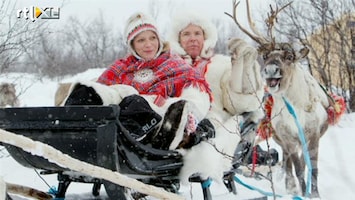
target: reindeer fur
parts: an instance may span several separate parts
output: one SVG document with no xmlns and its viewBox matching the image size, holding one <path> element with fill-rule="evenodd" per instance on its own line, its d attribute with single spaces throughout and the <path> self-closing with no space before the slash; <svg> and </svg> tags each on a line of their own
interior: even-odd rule
<svg viewBox="0 0 355 200">
<path fill-rule="evenodd" d="M 16 93 L 15 84 L 11 83 L 1 83 L 0 86 L 0 107 L 12 106 L 19 106 L 19 102 Z"/>
<path fill-rule="evenodd" d="M 262 75 L 267 85 L 273 100 L 273 105 L 270 118 L 272 127 L 275 133 L 274 136 L 275 141 L 280 145 L 283 151 L 283 165 L 286 170 L 286 189 L 293 194 L 297 193 L 297 182 L 292 174 L 294 170 L 303 195 L 306 193 L 305 172 L 305 163 L 302 152 L 302 145 L 298 136 L 298 129 L 294 119 L 287 109 L 283 99 L 284 96 L 293 106 L 304 132 L 312 165 L 312 189 L 311 197 L 319 197 L 317 184 L 318 174 L 318 159 L 319 141 L 321 137 L 326 131 L 328 127 L 327 114 L 326 108 L 330 107 L 327 96 L 310 73 L 301 67 L 299 60 L 307 55 L 309 50 L 306 48 L 301 49 L 297 54 L 291 44 L 287 43 L 276 42 L 276 38 L 273 34 L 273 29 L 276 22 L 277 16 L 281 11 L 291 4 L 291 2 L 281 7 L 274 9 L 270 4 L 270 10 L 268 17 L 265 21 L 267 26 L 268 37 L 264 37 L 256 28 L 252 20 L 250 13 L 249 0 L 246 0 L 247 13 L 249 25 L 251 32 L 246 29 L 239 23 L 236 12 L 240 2 L 233 0 L 233 13 L 227 15 L 231 17 L 240 29 L 258 44 L 258 51 L 264 60 L 264 64 L 261 70 Z M 255 139 L 257 144 L 258 138 Z"/>
<path fill-rule="evenodd" d="M 310 73 L 302 68 L 297 60 L 289 60 L 284 58 L 285 51 L 274 51 L 270 53 L 265 61 L 265 66 L 262 70 L 264 78 L 282 77 L 278 85 L 269 89 L 271 93 L 274 102 L 272 107 L 271 120 L 272 127 L 275 131 L 274 139 L 281 147 L 283 151 L 283 165 L 286 171 L 286 189 L 293 194 L 297 194 L 297 182 L 293 175 L 293 166 L 300 187 L 304 196 L 306 190 L 305 173 L 305 163 L 302 150 L 302 145 L 299 139 L 297 126 L 293 117 L 287 109 L 282 97 L 285 97 L 293 106 L 304 132 L 307 143 L 309 153 L 312 166 L 312 197 L 320 197 L 317 186 L 318 176 L 318 161 L 319 141 L 321 137 L 326 131 L 328 126 L 326 109 L 329 105 L 326 93 L 324 92 Z"/>
</svg>

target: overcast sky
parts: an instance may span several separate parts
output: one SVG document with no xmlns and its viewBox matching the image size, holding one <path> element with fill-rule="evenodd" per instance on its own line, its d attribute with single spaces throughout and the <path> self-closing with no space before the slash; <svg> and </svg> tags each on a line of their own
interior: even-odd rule
<svg viewBox="0 0 355 200">
<path fill-rule="evenodd" d="M 171 19 L 169 18 L 173 12 L 180 9 L 190 9 L 206 13 L 212 18 L 221 18 L 224 20 L 232 20 L 223 13 L 226 12 L 232 13 L 232 0 L 63 0 L 17 0 L 14 9 L 22 9 L 26 7 L 35 6 L 43 8 L 46 7 L 60 7 L 60 20 L 51 20 L 51 23 L 59 26 L 65 22 L 69 17 L 74 16 L 80 19 L 80 21 L 89 21 L 97 17 L 101 13 L 106 20 L 116 26 L 123 25 L 128 17 L 132 14 L 137 11 L 149 12 L 149 4 L 157 4 L 159 15 L 157 20 L 159 25 L 164 24 Z M 250 0 L 253 9 L 255 14 L 263 9 L 267 11 L 267 6 L 271 0 Z M 238 12 L 240 12 L 241 18 L 245 18 L 245 7 L 244 9 L 245 2 L 241 0 L 241 4 L 239 7 Z M 267 13 L 263 13 L 264 16 Z"/>
</svg>

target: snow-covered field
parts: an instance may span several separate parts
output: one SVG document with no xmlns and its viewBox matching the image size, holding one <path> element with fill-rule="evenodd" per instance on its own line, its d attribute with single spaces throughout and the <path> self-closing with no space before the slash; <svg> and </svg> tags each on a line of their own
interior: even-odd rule
<svg viewBox="0 0 355 200">
<path fill-rule="evenodd" d="M 355 199 L 355 174 L 352 172 L 355 167 L 355 113 L 351 113 L 343 116 L 339 124 L 329 128 L 327 133 L 322 138 L 320 144 L 319 167 L 319 191 L 322 198 L 326 200 L 351 199 Z M 77 80 L 85 80 L 95 78 L 101 73 L 103 69 L 92 69 L 84 73 L 58 81 L 54 81 L 28 74 L 8 74 L 0 76 L 0 82 L 11 82 L 16 84 L 16 88 L 18 92 L 21 106 L 52 106 L 54 101 L 54 95 L 58 82 L 65 82 Z M 39 176 L 34 169 L 25 168 L 12 159 L 2 147 L 0 147 L 0 175 L 6 182 L 15 183 L 32 187 L 44 191 L 48 191 L 50 186 L 57 186 L 57 177 L 54 175 L 43 175 Z M 251 190 L 237 183 L 238 194 L 236 195 L 229 193 L 223 184 L 214 182 L 211 187 L 211 192 L 214 200 L 247 199 L 264 196 L 258 192 Z M 67 192 L 67 199 L 73 200 L 108 199 L 103 186 L 100 192 L 100 198 L 96 198 L 91 195 L 92 184 L 86 184 L 72 183 Z M 279 166 L 275 166 L 272 170 L 274 188 L 277 194 L 284 197 L 277 199 L 292 199 L 285 192 L 283 179 L 284 175 L 283 171 Z M 198 200 L 203 199 L 201 190 L 199 184 L 192 184 L 188 185 L 183 185 L 180 190 L 180 195 L 187 199 L 191 199 Z M 263 180 L 258 180 L 238 175 L 238 178 L 247 184 L 267 192 L 271 192 L 271 187 L 269 181 Z M 271 140 L 271 146 L 281 150 Z M 24 199 L 17 196 L 16 199 Z M 273 197 L 268 198 L 273 200 Z"/>
</svg>

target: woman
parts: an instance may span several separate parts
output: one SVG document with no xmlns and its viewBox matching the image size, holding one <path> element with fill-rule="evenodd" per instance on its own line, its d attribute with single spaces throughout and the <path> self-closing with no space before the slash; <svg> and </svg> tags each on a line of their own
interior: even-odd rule
<svg viewBox="0 0 355 200">
<path fill-rule="evenodd" d="M 113 65 L 101 74 L 96 83 L 80 83 L 87 91 L 91 86 L 93 94 L 88 95 L 88 99 L 93 99 L 101 104 L 121 103 L 121 100 L 130 95 L 134 94 L 138 94 L 145 98 L 145 100 L 129 100 L 128 104 L 136 108 L 140 102 L 147 100 L 149 104 L 158 114 L 163 115 L 168 109 L 171 104 L 172 108 L 165 115 L 163 124 L 169 124 L 169 126 L 164 126 L 158 135 L 153 136 L 154 140 L 164 139 L 163 143 L 159 142 L 155 143 L 154 147 L 165 149 L 173 149 L 177 148 L 182 139 L 184 134 L 188 135 L 194 132 L 196 128 L 196 124 L 206 115 L 210 107 L 211 96 L 209 87 L 203 76 L 192 68 L 179 56 L 170 52 L 168 46 L 163 43 L 157 29 L 155 21 L 149 16 L 143 13 L 134 13 L 127 21 L 125 28 L 124 34 L 129 51 L 129 55 L 124 58 L 117 59 Z M 74 91 L 80 89 L 73 86 Z M 97 101 L 100 97 L 102 101 Z M 169 140 L 164 138 L 168 136 Z"/>
</svg>

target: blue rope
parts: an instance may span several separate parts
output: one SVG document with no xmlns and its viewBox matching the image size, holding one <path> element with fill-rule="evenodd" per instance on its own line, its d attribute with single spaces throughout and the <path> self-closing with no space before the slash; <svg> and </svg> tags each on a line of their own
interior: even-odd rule
<svg viewBox="0 0 355 200">
<path fill-rule="evenodd" d="M 312 167 L 307 145 L 302 126 L 300 124 L 297 116 L 295 112 L 293 107 L 285 97 L 283 97 L 283 99 L 289 112 L 293 117 L 297 126 L 299 132 L 298 132 L 300 140 L 301 140 L 304 157 L 308 170 L 306 196 L 307 197 L 310 195 L 311 191 L 311 181 Z M 234 180 L 238 183 L 251 190 L 254 190 L 266 196 L 273 196 L 275 195 L 271 192 L 267 192 L 253 186 L 247 184 L 240 180 L 238 177 L 234 176 Z M 299 196 L 295 196 L 291 198 L 294 200 L 303 200 L 303 198 Z M 281 195 L 275 194 L 276 197 L 282 197 Z"/>
<path fill-rule="evenodd" d="M 274 196 L 274 195 L 279 198 L 283 197 L 282 196 L 282 195 L 275 194 L 271 192 L 267 192 L 258 188 L 255 187 L 247 184 L 245 183 L 236 176 L 234 176 L 234 180 L 238 183 L 251 190 L 254 190 L 266 196 Z M 291 198 L 294 200 L 303 200 L 303 198 L 299 196 L 295 196 Z"/>
<path fill-rule="evenodd" d="M 303 153 L 304 155 L 304 159 L 306 163 L 308 170 L 307 182 L 306 193 L 306 197 L 308 197 L 311 193 L 311 189 L 312 167 L 310 158 L 309 154 L 305 137 L 304 133 L 296 114 L 294 109 L 293 107 L 285 97 L 282 97 L 290 114 L 292 115 L 295 120 L 296 126 L 297 124 L 299 138 L 302 144 Z"/>
</svg>

